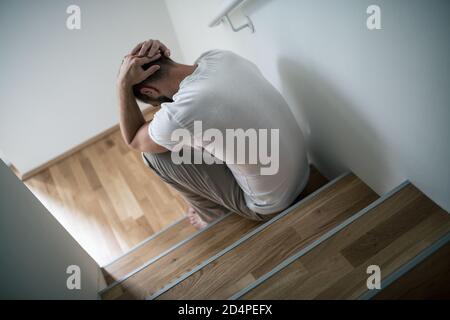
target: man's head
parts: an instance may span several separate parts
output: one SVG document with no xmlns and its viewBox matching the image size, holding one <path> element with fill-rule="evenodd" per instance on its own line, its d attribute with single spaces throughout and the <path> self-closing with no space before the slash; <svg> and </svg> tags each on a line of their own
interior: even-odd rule
<svg viewBox="0 0 450 320">
<path fill-rule="evenodd" d="M 178 65 L 174 61 L 167 57 L 163 56 L 158 60 L 142 66 L 143 69 L 146 70 L 155 65 L 160 66 L 160 69 L 155 73 L 142 82 L 134 86 L 133 89 L 134 96 L 140 101 L 146 103 L 154 105 L 158 105 L 165 102 L 172 102 L 173 100 L 166 94 L 170 90 L 172 70 Z"/>
</svg>

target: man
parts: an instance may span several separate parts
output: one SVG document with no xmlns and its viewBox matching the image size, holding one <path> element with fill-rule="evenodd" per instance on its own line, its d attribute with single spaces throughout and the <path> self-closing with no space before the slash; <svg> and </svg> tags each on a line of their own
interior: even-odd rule
<svg viewBox="0 0 450 320">
<path fill-rule="evenodd" d="M 120 125 L 124 139 L 129 146 L 142 152 L 145 161 L 162 179 L 181 193 L 191 206 L 188 216 L 192 224 L 198 228 L 203 228 L 214 219 L 229 212 L 233 212 L 253 220 L 263 221 L 288 208 L 304 189 L 309 178 L 309 168 L 305 147 L 304 137 L 287 104 L 280 94 L 263 76 L 255 65 L 232 52 L 216 50 L 205 53 L 192 65 L 179 64 L 169 59 L 170 51 L 158 40 L 149 40 L 138 45 L 123 61 L 117 81 L 120 104 Z M 147 123 L 138 107 L 136 99 L 153 104 L 161 104 L 161 110 L 156 113 L 152 122 Z M 272 160 L 276 162 L 275 170 L 263 170 L 268 164 L 263 151 L 272 152 Z M 229 141 L 240 137 L 228 135 L 234 130 L 244 136 L 248 143 L 235 145 Z M 210 156 L 210 163 L 194 161 L 199 152 Z M 180 142 L 179 135 L 173 133 L 181 131 L 191 133 L 191 139 Z M 204 130 L 215 133 L 214 139 L 198 132 L 198 125 Z M 235 155 L 244 152 L 244 157 L 236 161 Z M 249 142 L 252 137 L 259 137 L 257 144 Z M 270 130 L 272 134 L 276 139 L 266 138 Z M 176 162 L 181 157 L 192 161 Z M 194 148 L 194 154 L 188 155 L 188 149 Z M 221 137 L 230 138 L 221 144 Z M 255 152 L 259 158 L 255 163 Z"/>
</svg>

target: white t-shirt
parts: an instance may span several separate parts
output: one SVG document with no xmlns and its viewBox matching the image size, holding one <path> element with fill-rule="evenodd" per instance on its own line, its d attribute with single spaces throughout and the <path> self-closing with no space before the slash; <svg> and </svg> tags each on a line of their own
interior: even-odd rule
<svg viewBox="0 0 450 320">
<path fill-rule="evenodd" d="M 162 103 L 162 108 L 155 116 L 149 127 L 149 134 L 154 142 L 172 151 L 181 141 L 173 138 L 172 133 L 178 129 L 187 129 L 194 137 L 190 146 L 208 151 L 215 157 L 224 161 L 231 171 L 244 193 L 247 206 L 258 214 L 271 214 L 279 212 L 290 206 L 306 185 L 309 177 L 309 171 L 304 136 L 284 98 L 280 94 L 263 76 L 253 63 L 229 51 L 215 50 L 204 53 L 196 62 L 197 70 L 181 82 L 179 92 L 173 97 L 174 103 Z M 227 156 L 233 152 L 227 143 L 214 140 L 214 144 L 194 131 L 194 123 L 201 121 L 203 132 L 209 129 L 217 129 L 225 138 L 229 129 L 257 130 L 257 132 L 267 132 L 266 139 L 258 139 L 259 151 L 263 142 L 267 140 L 264 150 L 279 150 L 279 167 L 275 174 L 261 175 L 262 169 L 271 166 L 259 159 L 257 163 L 249 161 L 250 157 L 246 156 L 246 164 L 232 160 Z M 275 147 L 271 147 L 271 133 L 279 130 L 279 141 Z M 254 151 L 248 142 L 245 146 L 247 152 Z"/>
</svg>

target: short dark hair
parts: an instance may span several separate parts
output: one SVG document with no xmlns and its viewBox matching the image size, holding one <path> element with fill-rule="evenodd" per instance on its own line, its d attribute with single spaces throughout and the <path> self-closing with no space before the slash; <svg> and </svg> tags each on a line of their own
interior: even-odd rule
<svg viewBox="0 0 450 320">
<path fill-rule="evenodd" d="M 167 78 L 169 74 L 169 69 L 175 65 L 174 61 L 167 57 L 163 56 L 159 60 L 143 65 L 142 68 L 146 70 L 155 65 L 159 65 L 160 69 L 155 73 L 140 83 L 133 86 L 133 92 L 136 99 L 144 103 L 155 105 L 158 105 L 162 103 L 170 101 L 171 100 L 165 97 L 160 97 L 155 100 L 150 99 L 149 97 L 141 93 L 141 91 L 145 86 Z"/>
</svg>

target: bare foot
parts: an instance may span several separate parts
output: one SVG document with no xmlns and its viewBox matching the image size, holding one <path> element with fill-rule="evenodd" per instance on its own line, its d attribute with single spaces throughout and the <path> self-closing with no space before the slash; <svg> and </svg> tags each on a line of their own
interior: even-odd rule
<svg viewBox="0 0 450 320">
<path fill-rule="evenodd" d="M 187 215 L 188 218 L 190 223 L 196 228 L 200 230 L 206 228 L 208 225 L 208 223 L 203 220 L 200 216 L 193 208 L 189 208 Z"/>
</svg>

